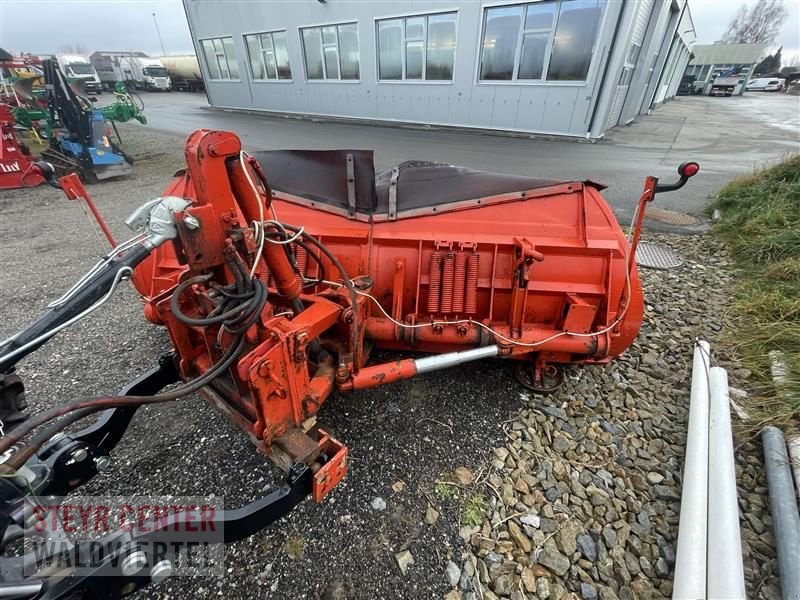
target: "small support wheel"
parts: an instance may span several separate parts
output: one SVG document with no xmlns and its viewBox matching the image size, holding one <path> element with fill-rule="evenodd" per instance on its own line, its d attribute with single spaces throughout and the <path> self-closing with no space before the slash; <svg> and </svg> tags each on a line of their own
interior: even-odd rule
<svg viewBox="0 0 800 600">
<path fill-rule="evenodd" d="M 557 365 L 551 364 L 545 364 L 540 366 L 537 362 L 531 361 L 518 361 L 514 366 L 514 375 L 516 380 L 525 387 L 535 392 L 544 394 L 551 393 L 560 388 L 564 381 L 563 369 Z"/>
</svg>

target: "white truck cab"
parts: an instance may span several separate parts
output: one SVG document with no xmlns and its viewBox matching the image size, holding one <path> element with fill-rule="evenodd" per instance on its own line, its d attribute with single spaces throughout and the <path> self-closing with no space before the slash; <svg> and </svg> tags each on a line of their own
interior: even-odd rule
<svg viewBox="0 0 800 600">
<path fill-rule="evenodd" d="M 152 91 L 169 91 L 172 85 L 171 80 L 166 69 L 159 59 L 136 57 L 131 60 L 135 65 L 138 71 L 136 80 L 144 89 Z"/>
<path fill-rule="evenodd" d="M 101 82 L 94 67 L 88 58 L 80 55 L 74 55 L 60 54 L 55 57 L 61 71 L 66 76 L 68 80 L 82 80 L 83 84 L 83 89 L 88 93 L 102 94 L 102 88 Z"/>
</svg>

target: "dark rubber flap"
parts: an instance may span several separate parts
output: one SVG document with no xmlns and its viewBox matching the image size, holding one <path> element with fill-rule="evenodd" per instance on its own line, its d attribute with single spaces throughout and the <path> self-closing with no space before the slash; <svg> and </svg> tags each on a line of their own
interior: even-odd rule
<svg viewBox="0 0 800 600">
<path fill-rule="evenodd" d="M 503 194 L 553 186 L 564 182 L 555 180 L 479 171 L 447 164 L 416 161 L 410 161 L 399 164 L 399 174 L 397 186 L 397 207 L 398 213 L 405 211 L 438 206 L 455 202 L 465 201 Z M 377 179 L 378 214 L 386 213 L 388 209 L 388 191 L 392 174 L 391 170 L 379 175 Z"/>
<path fill-rule="evenodd" d="M 348 206 L 348 179 L 347 158 L 348 154 L 353 156 L 356 208 L 358 212 L 371 213 L 375 205 L 375 189 L 373 152 L 365 150 L 278 150 L 274 151 L 260 151 L 251 153 L 260 164 L 272 189 L 346 210 Z"/>
</svg>

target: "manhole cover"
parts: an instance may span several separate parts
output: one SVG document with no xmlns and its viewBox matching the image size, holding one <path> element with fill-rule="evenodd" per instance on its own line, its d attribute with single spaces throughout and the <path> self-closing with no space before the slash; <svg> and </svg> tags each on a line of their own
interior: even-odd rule
<svg viewBox="0 0 800 600">
<path fill-rule="evenodd" d="M 700 223 L 700 219 L 687 214 L 656 207 L 647 207 L 645 215 L 647 219 L 670 225 L 683 226 L 696 225 Z"/>
<path fill-rule="evenodd" d="M 684 264 L 683 258 L 678 254 L 672 250 L 664 246 L 652 243 L 644 242 L 640 242 L 637 247 L 636 254 L 636 258 L 637 264 L 643 267 L 658 269 L 671 269 L 679 267 Z"/>
</svg>

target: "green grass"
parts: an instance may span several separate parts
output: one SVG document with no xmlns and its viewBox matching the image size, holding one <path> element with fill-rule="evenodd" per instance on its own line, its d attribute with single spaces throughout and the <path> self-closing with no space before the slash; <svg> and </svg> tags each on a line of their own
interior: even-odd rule
<svg viewBox="0 0 800 600">
<path fill-rule="evenodd" d="M 475 493 L 469 496 L 464 503 L 462 515 L 462 521 L 465 525 L 476 526 L 482 525 L 484 518 L 484 513 L 488 507 L 488 502 L 481 494 Z"/>
<path fill-rule="evenodd" d="M 440 482 L 436 484 L 434 491 L 437 497 L 442 501 L 448 501 L 454 498 L 456 494 L 452 487 L 449 486 L 445 483 Z"/>
<path fill-rule="evenodd" d="M 729 336 L 744 365 L 754 373 L 757 397 L 749 408 L 759 425 L 769 422 L 794 426 L 800 425 L 800 155 L 795 155 L 778 164 L 734 180 L 720 191 L 709 206 L 709 212 L 718 207 L 723 216 L 713 230 L 727 242 L 741 274 L 733 299 L 733 313 L 736 317 L 736 326 Z M 782 350 L 789 369 L 789 379 L 779 394 L 771 385 L 769 351 Z"/>
</svg>

